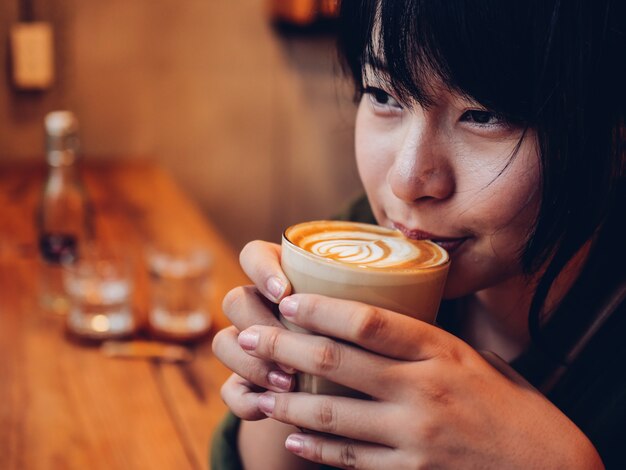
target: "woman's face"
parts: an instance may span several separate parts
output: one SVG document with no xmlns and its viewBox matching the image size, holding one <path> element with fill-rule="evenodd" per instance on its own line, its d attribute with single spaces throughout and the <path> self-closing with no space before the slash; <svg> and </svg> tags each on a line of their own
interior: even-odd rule
<svg viewBox="0 0 626 470">
<path fill-rule="evenodd" d="M 441 86 L 433 85 L 434 104 L 427 108 L 420 107 L 404 108 L 396 101 L 386 85 L 378 79 L 366 79 L 364 94 L 359 106 L 356 124 L 356 153 L 359 172 L 377 220 L 381 225 L 398 228 L 411 238 L 430 238 L 450 251 L 452 262 L 444 297 L 454 298 L 501 284 L 521 274 L 519 255 L 536 216 L 540 191 L 540 173 L 534 133 L 528 131 L 515 156 L 510 158 L 521 139 L 522 130 L 487 111 L 481 106 Z"/>
</svg>

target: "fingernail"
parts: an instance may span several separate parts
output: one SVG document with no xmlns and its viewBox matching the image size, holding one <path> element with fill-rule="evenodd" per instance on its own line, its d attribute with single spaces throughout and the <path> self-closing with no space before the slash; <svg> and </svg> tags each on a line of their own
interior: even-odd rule
<svg viewBox="0 0 626 470">
<path fill-rule="evenodd" d="M 268 278 L 266 286 L 269 292 L 274 298 L 277 302 L 281 297 L 285 291 L 286 287 L 285 283 L 279 278 L 275 276 Z"/>
<path fill-rule="evenodd" d="M 259 334 L 254 331 L 245 330 L 238 335 L 238 342 L 240 346 L 244 349 L 249 350 L 253 350 L 257 347 L 259 340 Z"/>
<path fill-rule="evenodd" d="M 304 447 L 304 443 L 303 439 L 297 436 L 290 436 L 285 440 L 285 445 L 286 449 L 294 453 L 298 454 L 302 453 Z"/>
<path fill-rule="evenodd" d="M 258 404 L 261 411 L 266 414 L 270 414 L 273 412 L 275 405 L 275 397 L 271 395 L 264 394 L 259 396 Z"/>
<path fill-rule="evenodd" d="M 283 316 L 290 318 L 294 317 L 296 315 L 298 307 L 298 301 L 292 297 L 287 297 L 280 302 L 279 309 Z"/>
<path fill-rule="evenodd" d="M 281 371 L 274 370 L 269 372 L 268 379 L 269 383 L 284 391 L 289 391 L 291 387 L 292 380 L 291 376 Z"/>
</svg>

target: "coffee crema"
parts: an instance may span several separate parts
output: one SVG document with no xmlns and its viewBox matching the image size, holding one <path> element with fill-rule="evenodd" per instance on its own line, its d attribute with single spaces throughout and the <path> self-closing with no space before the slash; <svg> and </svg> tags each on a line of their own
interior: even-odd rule
<svg viewBox="0 0 626 470">
<path fill-rule="evenodd" d="M 350 266 L 386 270 L 420 270 L 439 266 L 450 261 L 447 252 L 436 244 L 428 240 L 412 240 L 405 237 L 401 232 L 374 225 L 337 221 L 313 221 L 292 226 L 285 231 L 285 238 L 296 246 L 316 256 Z"/>
</svg>

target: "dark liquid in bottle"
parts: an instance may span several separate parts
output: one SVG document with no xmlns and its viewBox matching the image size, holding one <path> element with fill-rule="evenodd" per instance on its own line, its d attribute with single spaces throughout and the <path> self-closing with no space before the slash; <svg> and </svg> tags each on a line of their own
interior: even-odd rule
<svg viewBox="0 0 626 470">
<path fill-rule="evenodd" d="M 59 264 L 62 263 L 71 263 L 75 261 L 77 256 L 77 237 L 70 234 L 55 234 L 45 233 L 39 236 L 39 248 L 41 255 L 46 262 Z"/>
</svg>

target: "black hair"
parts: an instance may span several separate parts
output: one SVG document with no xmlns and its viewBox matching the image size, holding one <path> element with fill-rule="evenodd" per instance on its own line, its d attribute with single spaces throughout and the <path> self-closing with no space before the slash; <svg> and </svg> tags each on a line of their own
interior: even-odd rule
<svg viewBox="0 0 626 470">
<path fill-rule="evenodd" d="M 490 0 L 343 0 L 340 12 L 339 51 L 359 91 L 366 64 L 371 63 L 384 70 L 384 78 L 400 102 L 428 106 L 431 101 L 428 84 L 434 75 L 449 88 L 480 103 L 487 109 L 535 131 L 540 156 L 541 174 L 541 202 L 537 218 L 520 256 L 525 272 L 531 274 L 543 270 L 529 313 L 529 328 L 534 341 L 548 347 L 544 337 L 543 304 L 555 279 L 575 253 L 592 237 L 597 238 L 590 256 L 609 249 L 617 259 L 624 260 L 626 233 L 624 218 L 626 207 L 624 144 L 625 139 L 626 79 L 626 2 L 606 0 L 536 0 L 514 1 Z M 606 231 L 620 243 L 606 242 Z M 595 312 L 576 312 L 583 317 Z M 581 325 L 592 320 L 582 318 Z M 567 348 L 565 341 L 559 355 Z"/>
</svg>

